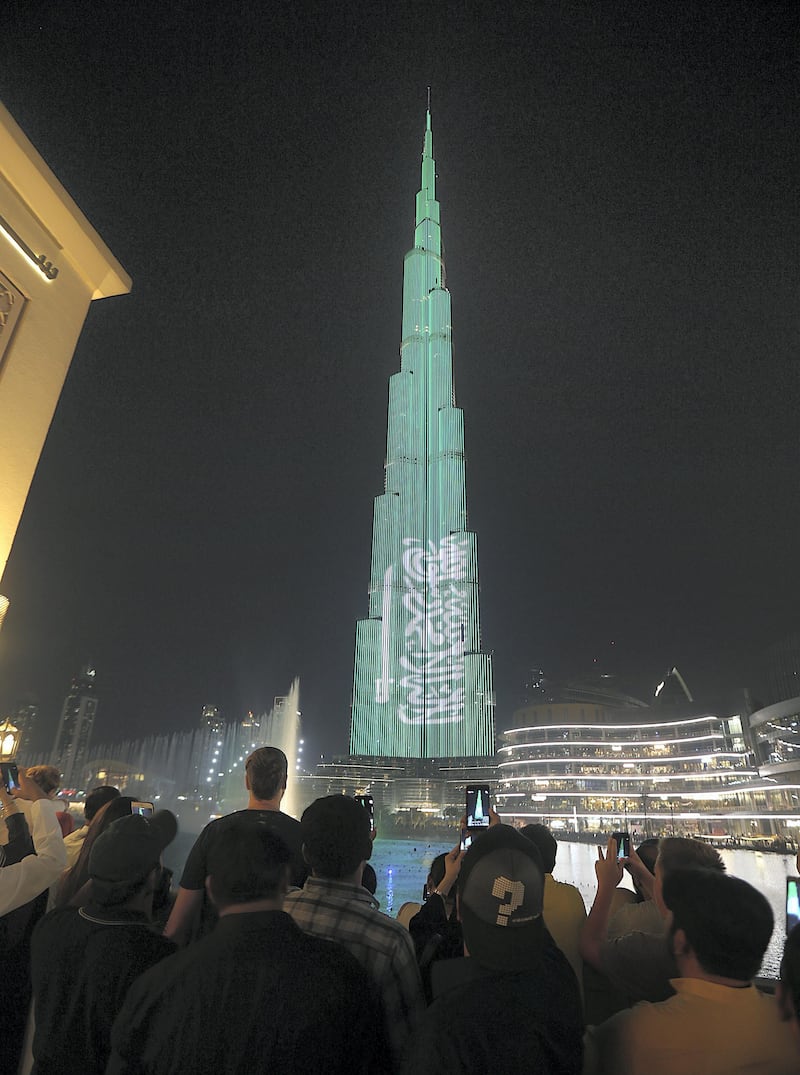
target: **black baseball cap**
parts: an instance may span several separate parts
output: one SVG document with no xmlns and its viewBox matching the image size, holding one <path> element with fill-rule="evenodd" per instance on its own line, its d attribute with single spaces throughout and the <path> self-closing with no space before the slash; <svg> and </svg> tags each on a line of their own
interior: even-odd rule
<svg viewBox="0 0 800 1075">
<path fill-rule="evenodd" d="M 494 825 L 475 839 L 464 857 L 458 882 L 459 912 L 465 942 L 471 957 L 486 967 L 499 970 L 522 970 L 530 968 L 538 962 L 544 943 L 543 899 L 544 871 L 537 847 L 516 829 L 505 825 Z"/>
<path fill-rule="evenodd" d="M 112 885 L 137 882 L 143 879 L 159 862 L 162 851 L 174 838 L 178 831 L 177 820 L 169 810 L 157 811 L 150 819 L 138 814 L 133 814 L 119 818 L 97 837 L 89 856 L 89 875 L 92 880 Z"/>
</svg>

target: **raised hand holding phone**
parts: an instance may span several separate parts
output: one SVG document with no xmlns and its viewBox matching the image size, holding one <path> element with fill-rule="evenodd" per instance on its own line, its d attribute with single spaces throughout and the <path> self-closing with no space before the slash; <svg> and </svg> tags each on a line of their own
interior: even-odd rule
<svg viewBox="0 0 800 1075">
<path fill-rule="evenodd" d="M 488 829 L 490 823 L 490 814 L 492 810 L 490 785 L 467 785 L 466 790 L 466 828 L 471 831 Z"/>
<path fill-rule="evenodd" d="M 609 837 L 605 854 L 602 847 L 598 845 L 598 860 L 595 864 L 595 871 L 598 882 L 598 889 L 617 888 L 623 876 L 623 867 L 619 860 L 616 839 Z"/>
</svg>

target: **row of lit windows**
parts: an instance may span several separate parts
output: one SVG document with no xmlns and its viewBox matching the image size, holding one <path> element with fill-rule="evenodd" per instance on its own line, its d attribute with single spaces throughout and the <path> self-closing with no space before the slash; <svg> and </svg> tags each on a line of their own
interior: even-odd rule
<svg viewBox="0 0 800 1075">
<path fill-rule="evenodd" d="M 625 752 L 621 747 L 610 747 L 605 744 L 583 743 L 555 743 L 551 744 L 527 744 L 502 753 L 508 762 L 523 758 L 607 758 L 611 761 L 639 762 L 652 759 L 656 761 L 672 759 L 697 758 L 707 761 L 725 754 L 735 757 L 742 757 L 744 750 L 725 751 L 721 748 L 727 744 L 714 744 L 710 751 L 708 745 L 702 750 L 699 746 L 695 754 L 686 755 L 686 743 L 661 748 L 655 747 L 643 747 L 637 744 L 630 744 Z"/>
</svg>

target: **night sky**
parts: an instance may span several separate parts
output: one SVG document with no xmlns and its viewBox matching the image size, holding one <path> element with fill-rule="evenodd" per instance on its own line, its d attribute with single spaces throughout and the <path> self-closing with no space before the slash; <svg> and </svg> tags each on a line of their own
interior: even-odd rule
<svg viewBox="0 0 800 1075">
<path fill-rule="evenodd" d="M 466 413 L 468 517 L 479 536 L 483 645 L 494 652 L 498 726 L 507 727 L 533 664 L 559 676 L 612 670 L 644 691 L 674 663 L 701 698 L 750 681 L 755 654 L 798 625 L 798 178 L 796 4 L 703 3 L 363 4 L 143 3 L 17 3 L 4 12 L 0 97 L 134 281 L 132 295 L 93 303 L 34 481 L 1 589 L 13 600 L 0 640 L 0 714 L 30 692 L 41 702 L 41 746 L 50 748 L 65 687 L 86 659 L 98 669 L 97 742 L 196 725 L 204 703 L 216 703 L 230 719 L 265 708 L 299 675 L 307 741 L 316 752 L 346 751 L 356 618 L 366 616 L 373 496 L 382 491 L 388 377 L 398 369 L 403 255 L 411 247 L 428 85 L 453 323 L 457 401 Z"/>
</svg>

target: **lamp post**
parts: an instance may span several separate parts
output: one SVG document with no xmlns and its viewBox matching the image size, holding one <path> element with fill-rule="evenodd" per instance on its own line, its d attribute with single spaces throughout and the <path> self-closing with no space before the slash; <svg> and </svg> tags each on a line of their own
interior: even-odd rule
<svg viewBox="0 0 800 1075">
<path fill-rule="evenodd" d="M 7 717 L 0 725 L 0 761 L 7 762 L 11 762 L 15 758 L 19 744 L 20 734 L 18 730 Z"/>
<path fill-rule="evenodd" d="M 17 752 L 19 744 L 20 736 L 19 731 L 7 717 L 0 725 L 0 762 L 7 763 L 13 762 Z"/>
</svg>

